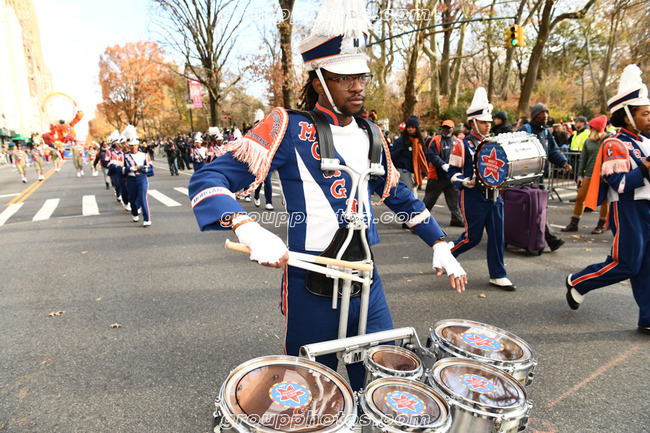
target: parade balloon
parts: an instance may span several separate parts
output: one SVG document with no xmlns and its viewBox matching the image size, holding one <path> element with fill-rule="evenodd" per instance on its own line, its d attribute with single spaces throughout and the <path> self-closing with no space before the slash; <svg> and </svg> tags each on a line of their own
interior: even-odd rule
<svg viewBox="0 0 650 433">
<path fill-rule="evenodd" d="M 76 112 L 76 104 L 74 100 L 67 95 L 62 93 L 52 93 L 45 98 L 42 109 L 48 117 L 50 122 L 50 133 L 54 136 L 55 140 L 60 142 L 76 140 L 76 134 L 73 127 L 80 121 L 84 114 L 82 111 Z M 51 135 L 47 138 L 51 141 Z"/>
</svg>

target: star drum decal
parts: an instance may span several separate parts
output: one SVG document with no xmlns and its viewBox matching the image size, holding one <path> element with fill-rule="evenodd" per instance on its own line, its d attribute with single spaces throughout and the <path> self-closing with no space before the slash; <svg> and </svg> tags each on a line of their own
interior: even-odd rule
<svg viewBox="0 0 650 433">
<path fill-rule="evenodd" d="M 475 348 L 491 352 L 496 352 L 500 351 L 504 349 L 503 345 L 496 340 L 487 336 L 474 333 L 468 332 L 461 335 L 462 340 L 467 344 Z"/>
<path fill-rule="evenodd" d="M 481 179 L 486 186 L 494 188 L 500 187 L 506 179 L 507 175 L 507 157 L 503 149 L 495 143 L 489 143 L 482 146 L 477 155 L 476 160 L 478 167 L 478 173 Z"/>
<path fill-rule="evenodd" d="M 487 379 L 477 375 L 471 374 L 466 374 L 459 377 L 461 384 L 470 390 L 482 394 L 493 394 L 496 390 L 496 386 L 492 382 Z"/>
<path fill-rule="evenodd" d="M 269 395 L 272 401 L 285 408 L 300 408 L 309 404 L 312 400 L 312 396 L 311 392 L 307 387 L 295 382 L 283 381 L 272 386 L 269 391 Z"/>
<path fill-rule="evenodd" d="M 426 406 L 422 400 L 415 396 L 406 392 L 396 391 L 387 394 L 385 397 L 385 403 L 392 409 L 400 414 L 411 416 L 415 416 L 420 415 L 425 412 Z"/>
</svg>

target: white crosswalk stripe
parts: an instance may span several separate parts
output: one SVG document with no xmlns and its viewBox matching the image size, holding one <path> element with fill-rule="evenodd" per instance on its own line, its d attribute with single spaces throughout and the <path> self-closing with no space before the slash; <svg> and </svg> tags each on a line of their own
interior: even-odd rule
<svg viewBox="0 0 650 433">
<path fill-rule="evenodd" d="M 41 208 L 36 214 L 33 218 L 33 221 L 41 221 L 49 219 L 60 202 L 59 197 L 54 199 L 48 199 Z"/>
<path fill-rule="evenodd" d="M 95 195 L 90 195 L 88 196 L 83 196 L 82 207 L 82 214 L 85 216 L 99 215 L 100 214 L 96 200 Z"/>
<path fill-rule="evenodd" d="M 173 189 L 187 196 L 189 196 L 189 193 L 188 188 L 182 187 L 175 187 Z"/>
<path fill-rule="evenodd" d="M 24 204 L 25 203 L 16 203 L 9 206 L 1 213 L 0 214 L 0 226 L 4 225 L 6 221 L 14 215 Z"/>
<path fill-rule="evenodd" d="M 182 204 L 178 202 L 163 194 L 156 190 L 149 190 L 149 195 L 165 205 L 169 207 L 183 206 L 182 205 Z"/>
</svg>

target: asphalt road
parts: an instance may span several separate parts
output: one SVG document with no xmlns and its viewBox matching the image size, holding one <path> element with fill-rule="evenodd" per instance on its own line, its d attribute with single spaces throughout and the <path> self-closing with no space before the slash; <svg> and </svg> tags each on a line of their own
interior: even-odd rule
<svg viewBox="0 0 650 433">
<path fill-rule="evenodd" d="M 187 187 L 189 175 L 170 177 L 163 161 L 157 161 L 156 173 L 149 186 L 182 205 L 170 207 L 151 197 L 152 227 L 134 223 L 103 184 L 101 177 L 76 177 L 70 161 L 25 198 L 22 206 L 0 228 L 0 432 L 208 432 L 214 400 L 232 367 L 255 357 L 282 353 L 283 319 L 278 309 L 281 272 L 250 263 L 245 256 L 224 250 L 223 242 L 234 234 L 200 232 L 182 189 Z M 488 285 L 486 241 L 460 257 L 471 281 L 464 295 L 453 292 L 445 278 L 436 278 L 431 268 L 431 249 L 396 223 L 379 225 L 380 244 L 373 249 L 396 327 L 413 326 L 423 342 L 431 324 L 443 319 L 471 319 L 501 327 L 525 339 L 532 346 L 539 363 L 534 384 L 527 389 L 534 406 L 528 432 L 650 432 L 650 391 L 648 386 L 650 338 L 635 331 L 638 311 L 628 281 L 591 293 L 577 312 L 569 309 L 564 298 L 564 277 L 591 263 L 603 261 L 612 243 L 611 231 L 595 237 L 589 234 L 598 217 L 592 213 L 584 215 L 580 231 L 557 252 L 528 257 L 521 251 L 507 249 L 505 258 L 510 279 L 518 286 L 517 292 L 504 292 Z M 0 214 L 28 187 L 8 165 L 0 167 Z M 552 224 L 567 225 L 573 205 L 554 200 L 549 205 L 549 218 Z M 449 211 L 436 206 L 434 215 L 453 239 L 463 230 L 448 227 Z M 83 216 L 82 196 L 94 195 L 99 215 Z M 60 199 L 48 219 L 32 221 L 47 200 Z M 276 212 L 282 210 L 280 197 L 275 197 Z M 287 227 L 270 228 L 281 236 Z M 35 180 L 33 168 L 28 169 L 29 181 Z M 252 203 L 243 203 L 248 210 L 256 210 Z"/>
</svg>

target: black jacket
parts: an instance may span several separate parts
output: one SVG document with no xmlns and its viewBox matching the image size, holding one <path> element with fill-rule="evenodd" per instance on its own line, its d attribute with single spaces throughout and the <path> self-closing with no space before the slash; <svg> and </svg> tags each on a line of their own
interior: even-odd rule
<svg viewBox="0 0 650 433">
<path fill-rule="evenodd" d="M 505 121 L 499 125 L 494 125 L 491 130 L 491 134 L 495 136 L 501 134 L 506 133 L 513 132 L 513 128 L 511 124 L 509 122 Z"/>
</svg>

